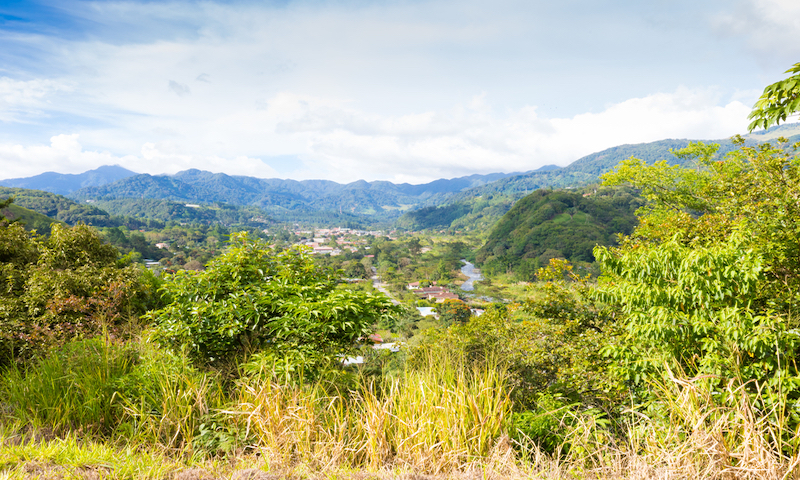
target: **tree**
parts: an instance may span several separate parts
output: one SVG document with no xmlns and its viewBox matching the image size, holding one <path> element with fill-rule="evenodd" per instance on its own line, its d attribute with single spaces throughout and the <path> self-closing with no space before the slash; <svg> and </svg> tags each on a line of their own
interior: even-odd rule
<svg viewBox="0 0 800 480">
<path fill-rule="evenodd" d="M 410 240 L 409 239 L 408 246 L 409 252 L 414 256 L 418 256 L 420 253 L 422 249 L 421 243 L 419 238 L 415 237 Z"/>
<path fill-rule="evenodd" d="M 796 74 L 786 79 L 774 83 L 766 87 L 763 93 L 754 106 L 748 118 L 753 120 L 748 127 L 749 133 L 760 127 L 766 129 L 772 125 L 777 125 L 782 121 L 786 121 L 787 117 L 800 111 L 800 63 L 798 63 L 784 73 L 792 73 Z"/>
<path fill-rule="evenodd" d="M 5 225 L 9 223 L 8 219 L 3 215 L 2 210 L 3 210 L 10 206 L 14 201 L 14 197 L 12 196 L 4 200 L 0 201 L 0 225 Z"/>
<path fill-rule="evenodd" d="M 715 160 L 716 145 L 693 144 L 675 154 L 695 160 L 695 168 L 672 166 L 662 161 L 650 166 L 635 158 L 623 162 L 603 179 L 607 185 L 630 184 L 640 189 L 650 204 L 639 212 L 640 224 L 618 247 L 597 247 L 594 252 L 605 273 L 599 297 L 620 307 L 625 335 L 605 350 L 620 362 L 621 372 L 633 383 L 663 371 L 664 365 L 682 369 L 688 376 L 705 375 L 720 387 L 731 378 L 798 397 L 799 375 L 794 366 L 800 350 L 800 333 L 796 329 L 800 312 L 800 201 L 800 159 L 780 146 L 745 147 L 743 138 L 736 138 L 739 149 L 728 154 L 723 161 Z"/>
<path fill-rule="evenodd" d="M 121 261 L 115 248 L 103 242 L 96 230 L 83 224 L 70 228 L 52 223 L 51 236 L 47 239 L 26 232 L 21 225 L 13 223 L 0 228 L 0 271 L 4 288 L 0 294 L 0 363 L 9 359 L 24 360 L 75 338 L 93 336 L 106 333 L 121 335 L 128 321 L 139 316 L 153 303 L 154 278 L 138 267 Z"/>
<path fill-rule="evenodd" d="M 471 311 L 467 304 L 460 300 L 452 299 L 446 299 L 441 305 L 436 307 L 436 311 L 439 315 L 439 319 L 446 325 L 457 324 L 464 324 L 470 319 Z"/>
<path fill-rule="evenodd" d="M 256 352 L 263 352 L 306 359 L 309 364 L 345 353 L 383 317 L 395 312 L 391 302 L 384 294 L 337 288 L 340 272 L 318 267 L 304 248 L 298 247 L 277 252 L 259 239 L 251 239 L 245 232 L 231 235 L 231 243 L 225 253 L 208 264 L 205 271 L 179 271 L 165 282 L 164 293 L 172 301 L 162 309 L 148 313 L 147 318 L 155 323 L 158 341 L 171 348 L 186 348 L 195 360 L 203 364 L 228 364 L 239 361 Z"/>
</svg>

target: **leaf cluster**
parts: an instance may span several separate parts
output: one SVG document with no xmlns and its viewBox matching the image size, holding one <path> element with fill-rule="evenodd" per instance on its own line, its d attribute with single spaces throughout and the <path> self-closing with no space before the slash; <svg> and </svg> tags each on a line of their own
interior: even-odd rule
<svg viewBox="0 0 800 480">
<path fill-rule="evenodd" d="M 0 362 L 16 359 L 22 361 L 75 338 L 98 335 L 103 332 L 121 335 L 131 319 L 137 317 L 153 304 L 154 284 L 142 270 L 119 259 L 115 248 L 105 243 L 94 229 L 83 224 L 70 228 L 53 223 L 51 236 L 46 239 L 25 231 L 21 225 L 13 223 L 0 228 L 0 272 L 2 284 L 0 295 Z"/>
<path fill-rule="evenodd" d="M 788 117 L 800 110 L 800 62 L 796 64 L 785 72 L 795 74 L 786 79 L 774 83 L 766 87 L 764 91 L 757 101 L 747 118 L 752 120 L 748 127 L 749 133 L 758 128 L 768 129 L 771 125 L 777 125 L 782 121 L 786 121 Z"/>
<path fill-rule="evenodd" d="M 675 154 L 693 159 L 694 168 L 669 166 L 664 161 L 648 166 L 632 158 L 604 177 L 610 185 L 630 184 L 640 189 L 650 203 L 638 212 L 641 225 L 617 247 L 597 247 L 594 252 L 604 271 L 598 298 L 620 307 L 626 334 L 607 346 L 604 352 L 617 360 L 621 375 L 638 385 L 655 375 L 661 374 L 665 365 L 693 375 L 709 375 L 720 389 L 729 378 L 775 388 L 771 392 L 800 396 L 798 377 L 794 363 L 800 349 L 800 334 L 797 324 L 800 271 L 800 159 L 784 145 L 746 146 L 740 137 L 734 140 L 740 147 L 722 160 L 714 158 L 715 145 L 693 144 Z"/>
</svg>

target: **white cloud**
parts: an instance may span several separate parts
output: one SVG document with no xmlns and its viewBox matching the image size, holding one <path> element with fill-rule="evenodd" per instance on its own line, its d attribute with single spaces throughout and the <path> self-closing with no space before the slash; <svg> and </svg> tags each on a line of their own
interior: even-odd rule
<svg viewBox="0 0 800 480">
<path fill-rule="evenodd" d="M 445 110 L 393 116 L 361 111 L 345 102 L 283 92 L 265 101 L 265 108 L 236 112 L 197 124 L 194 131 L 185 127 L 175 130 L 154 132 L 155 137 L 169 135 L 172 139 L 141 143 L 138 154 L 116 156 L 109 153 L 83 149 L 77 134 L 52 136 L 50 146 L 0 145 L 0 164 L 7 178 L 32 175 L 47 170 L 76 173 L 105 164 L 120 164 L 135 171 L 150 173 L 172 173 L 191 168 L 266 178 L 280 176 L 276 170 L 258 158 L 240 154 L 197 153 L 205 146 L 242 139 L 243 143 L 266 138 L 286 147 L 288 153 L 302 156 L 304 162 L 288 175 L 293 178 L 326 178 L 344 182 L 360 179 L 385 179 L 418 183 L 438 178 L 501 171 L 526 171 L 548 164 L 566 165 L 582 156 L 620 144 L 648 142 L 668 138 L 719 139 L 745 132 L 749 107 L 736 97 L 724 103 L 716 90 L 680 88 L 672 93 L 659 93 L 610 105 L 601 112 L 580 114 L 569 118 L 542 118 L 534 106 L 496 112 L 483 94 L 464 104 Z M 186 141 L 199 143 L 187 149 Z"/>
<path fill-rule="evenodd" d="M 50 145 L 41 145 L 25 146 L 17 144 L 0 144 L 0 167 L 4 178 L 12 178 L 32 176 L 47 171 L 56 171 L 60 173 L 80 173 L 102 165 L 117 164 L 126 164 L 132 157 L 117 157 L 105 152 L 84 151 L 79 143 L 77 134 L 66 135 L 66 134 L 54 136 L 50 139 Z"/>
<path fill-rule="evenodd" d="M 29 58 L 26 64 L 5 70 L 28 80 L 0 78 L 0 122 L 15 123 L 0 134 L 0 176 L 27 176 L 46 170 L 75 172 L 113 162 L 144 173 L 172 173 L 189 167 L 265 177 L 320 178 L 351 181 L 361 178 L 418 182 L 479 172 L 527 170 L 549 163 L 567 164 L 579 157 L 618 144 L 657 140 L 668 137 L 719 138 L 743 132 L 756 87 L 763 86 L 758 68 L 732 68 L 730 52 L 720 49 L 705 20 L 722 2 L 655 2 L 635 8 L 623 3 L 598 7 L 596 2 L 543 2 L 462 0 L 375 2 L 309 2 L 302 0 L 285 3 L 139 2 L 134 1 L 78 2 L 63 13 L 94 30 L 59 37 L 35 34 L 4 38 L 3 58 Z M 742 0 L 740 8 L 715 22 L 717 31 L 748 39 L 763 52 L 783 41 L 782 53 L 796 46 L 800 8 L 795 0 Z M 285 159 L 278 172 L 264 161 L 284 157 L 300 158 L 293 169 Z M 40 146 L 55 132 L 63 139 Z M 32 140 L 21 146 L 17 132 Z M 696 88 L 700 85 L 720 85 L 719 90 Z"/>
<path fill-rule="evenodd" d="M 795 63 L 800 55 L 800 44 L 797 40 L 800 35 L 800 3 L 796 0 L 744 0 L 714 18 L 712 23 L 719 33 L 731 37 L 740 37 L 745 39 L 749 48 L 762 57 L 766 57 L 773 61 L 789 62 Z M 788 64 L 783 68 L 788 68 Z"/>
<path fill-rule="evenodd" d="M 526 171 L 547 164 L 565 165 L 585 155 L 620 144 L 648 142 L 666 138 L 721 139 L 745 131 L 750 108 L 738 100 L 731 100 L 721 106 L 719 95 L 715 91 L 681 88 L 671 93 L 660 93 L 611 105 L 601 112 L 581 114 L 570 118 L 545 119 L 538 116 L 535 108 L 527 107 L 502 114 L 493 113 L 481 97 L 466 107 L 457 107 L 448 112 L 434 112 L 392 117 L 365 113 L 351 109 L 324 107 L 307 109 L 299 118 L 279 124 L 277 131 L 306 139 L 310 155 L 307 161 L 315 167 L 309 170 L 316 175 L 347 181 L 362 177 L 418 182 L 479 172 Z"/>
<path fill-rule="evenodd" d="M 262 177 L 276 177 L 276 171 L 259 159 L 242 156 L 227 158 L 210 155 L 205 156 L 182 153 L 180 148 L 167 142 L 157 144 L 147 143 L 142 146 L 140 155 L 117 156 L 107 152 L 84 150 L 78 140 L 79 134 L 63 134 L 52 137 L 49 145 L 40 145 L 26 146 L 15 144 L 0 144 L 0 167 L 4 178 L 28 177 L 47 171 L 56 171 L 60 173 L 79 173 L 105 165 L 117 164 L 140 173 L 173 173 L 191 168 L 195 168 L 217 172 L 225 172 L 229 174 Z"/>
<path fill-rule="evenodd" d="M 59 91 L 72 91 L 72 86 L 66 83 L 47 79 L 36 79 L 25 81 L 16 80 L 6 77 L 0 77 L 0 121 L 11 122 L 11 121 L 24 122 L 41 113 L 41 109 L 48 108 L 48 97 Z"/>
<path fill-rule="evenodd" d="M 228 158 L 212 155 L 203 156 L 183 153 L 181 148 L 169 142 L 161 142 L 157 144 L 147 143 L 141 147 L 141 156 L 133 159 L 126 167 L 136 171 L 150 173 L 172 173 L 193 168 L 215 172 L 222 172 L 232 175 L 243 175 L 264 178 L 273 178 L 277 176 L 277 172 L 259 159 L 245 156 L 239 156 Z"/>
</svg>

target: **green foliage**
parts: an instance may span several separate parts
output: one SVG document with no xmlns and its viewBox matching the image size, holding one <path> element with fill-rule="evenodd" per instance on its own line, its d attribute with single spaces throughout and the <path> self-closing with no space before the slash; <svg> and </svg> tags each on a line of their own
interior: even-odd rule
<svg viewBox="0 0 800 480">
<path fill-rule="evenodd" d="M 777 125 L 782 121 L 786 121 L 787 117 L 800 111 L 800 62 L 785 72 L 795 74 L 786 79 L 774 83 L 766 87 L 763 93 L 754 106 L 748 118 L 753 120 L 747 128 L 750 133 L 758 127 L 766 129 L 773 125 Z"/>
<path fill-rule="evenodd" d="M 44 191 L 15 188 L 0 187 L 0 197 L 9 197 L 13 196 L 17 205 L 71 225 L 82 223 L 97 226 L 112 226 L 120 224 L 118 219 L 112 219 L 108 213 L 92 205 L 80 204 L 63 196 Z"/>
<path fill-rule="evenodd" d="M 11 415 L 25 424 L 38 428 L 49 428 L 59 434 L 76 431 L 107 436 L 121 435 L 125 438 L 177 448 L 193 438 L 210 407 L 221 407 L 219 389 L 209 377 L 196 371 L 184 357 L 157 350 L 148 342 L 124 343 L 103 338 L 93 338 L 68 343 L 50 351 L 43 357 L 26 367 L 12 366 L 5 372 L 0 389 Z"/>
<path fill-rule="evenodd" d="M 21 223 L 28 231 L 35 231 L 40 234 L 45 235 L 49 235 L 50 231 L 50 226 L 55 220 L 39 213 L 13 204 L 9 204 L 5 207 L 0 207 L 0 218 L 4 218 L 10 221 Z M 11 196 L 7 201 L 14 199 Z"/>
<path fill-rule="evenodd" d="M 599 295 L 622 309 L 626 335 L 607 347 L 607 353 L 619 361 L 620 373 L 635 383 L 661 373 L 665 364 L 691 375 L 711 375 L 713 388 L 723 388 L 728 378 L 753 383 L 754 388 L 766 388 L 764 399 L 777 402 L 777 393 L 800 398 L 800 378 L 795 366 L 800 340 L 797 326 L 800 280 L 800 207 L 796 200 L 800 194 L 800 159 L 783 149 L 768 144 L 748 148 L 737 138 L 740 149 L 727 155 L 724 161 L 713 160 L 714 147 L 696 144 L 676 153 L 694 159 L 697 168 L 671 167 L 662 162 L 648 167 L 633 158 L 605 177 L 608 184 L 630 183 L 641 190 L 651 203 L 641 211 L 641 225 L 616 248 L 598 247 L 595 252 L 606 276 Z"/>
<path fill-rule="evenodd" d="M 142 314 L 152 303 L 154 280 L 137 267 L 119 262 L 116 249 L 103 243 L 97 232 L 84 224 L 69 228 L 53 223 L 51 236 L 46 239 L 28 233 L 17 223 L 0 228 L 0 269 L 3 279 L 3 289 L 0 295 L 0 363 L 15 358 L 23 360 L 74 338 L 97 335 L 105 330 L 120 336 L 127 329 L 129 320 Z"/>
<path fill-rule="evenodd" d="M 624 388 L 609 371 L 610 361 L 602 354 L 602 349 L 620 334 L 615 320 L 616 312 L 612 307 L 593 298 L 594 286 L 590 282 L 590 274 L 580 275 L 574 273 L 572 265 L 562 259 L 552 259 L 547 267 L 541 269 L 536 273 L 540 283 L 531 286 L 531 293 L 523 304 L 523 310 L 538 319 L 540 332 L 548 339 L 549 360 L 552 373 L 548 380 L 548 392 L 582 405 L 607 409 L 614 408 L 620 401 Z"/>
<path fill-rule="evenodd" d="M 447 299 L 436 307 L 436 311 L 439 316 L 439 320 L 445 325 L 460 324 L 466 323 L 471 318 L 471 312 L 469 307 L 463 301 L 454 299 Z"/>
<path fill-rule="evenodd" d="M 553 454 L 563 448 L 565 440 L 565 430 L 562 425 L 563 419 L 567 416 L 566 411 L 567 404 L 551 395 L 540 395 L 536 411 L 529 411 L 515 412 L 510 416 L 508 428 L 510 436 L 516 445 L 523 447 L 532 442 L 545 452 Z"/>
<path fill-rule="evenodd" d="M 69 344 L 53 350 L 45 357 L 31 366 L 27 371 L 19 367 L 13 367 L 6 372 L 2 389 L 3 395 L 19 419 L 36 426 L 47 426 L 60 433 L 78 429 L 91 433 L 110 433 L 118 424 L 123 412 L 121 404 L 115 401 L 118 380 L 132 371 L 136 355 L 131 349 L 107 343 L 101 339 L 90 339 Z"/>
<path fill-rule="evenodd" d="M 517 202 L 493 228 L 486 242 L 477 252 L 476 259 L 485 274 L 492 275 L 515 272 L 520 279 L 530 281 L 538 268 L 546 265 L 550 258 L 565 258 L 574 262 L 594 262 L 592 250 L 596 245 L 613 245 L 617 233 L 630 233 L 636 223 L 634 212 L 641 204 L 638 198 L 626 192 L 601 191 L 585 197 L 579 193 L 560 191 L 539 190 Z"/>
<path fill-rule="evenodd" d="M 419 337 L 418 344 L 409 351 L 408 366 L 414 369 L 420 358 L 456 356 L 474 365 L 499 364 L 506 369 L 515 411 L 522 411 L 546 407 L 538 404 L 542 398 L 560 398 L 567 402 L 607 409 L 612 408 L 619 403 L 623 390 L 622 385 L 608 373 L 609 361 L 601 355 L 601 348 L 616 335 L 610 310 L 586 297 L 590 290 L 585 278 L 573 275 L 564 261 L 555 263 L 540 275 L 548 280 L 538 289 L 530 292 L 528 300 L 522 305 L 491 304 L 480 317 L 472 317 L 465 324 L 457 323 L 445 329 L 429 331 Z"/>
<path fill-rule="evenodd" d="M 277 252 L 259 240 L 251 240 L 244 232 L 232 235 L 230 247 L 223 255 L 211 261 L 206 270 L 201 272 L 180 271 L 166 280 L 163 290 L 170 303 L 162 309 L 148 313 L 147 318 L 156 324 L 158 342 L 176 349 L 188 348 L 193 358 L 203 363 L 227 363 L 261 350 L 269 350 L 281 355 L 288 352 L 299 352 L 309 360 L 328 358 L 345 352 L 383 316 L 393 311 L 390 301 L 383 295 L 348 289 L 336 289 L 337 277 L 335 272 L 317 267 L 304 249 L 295 248 Z"/>
<path fill-rule="evenodd" d="M 399 219 L 397 223 L 399 227 L 413 230 L 417 230 L 437 228 L 448 228 L 454 220 L 467 214 L 470 210 L 466 204 L 462 203 L 456 203 L 448 205 L 435 207 L 426 207 L 406 213 Z"/>
</svg>

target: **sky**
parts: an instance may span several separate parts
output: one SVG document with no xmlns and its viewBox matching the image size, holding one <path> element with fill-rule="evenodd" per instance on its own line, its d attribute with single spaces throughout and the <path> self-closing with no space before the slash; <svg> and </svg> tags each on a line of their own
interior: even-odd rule
<svg viewBox="0 0 800 480">
<path fill-rule="evenodd" d="M 191 168 L 264 178 L 327 179 L 345 183 L 361 179 L 416 183 L 475 174 L 528 171 L 547 164 L 567 165 L 580 157 L 612 146 L 671 138 L 720 139 L 746 132 L 748 113 L 765 86 L 786 76 L 783 72 L 800 60 L 800 3 L 796 0 L 429 0 L 93 1 L 0 1 L 0 179 L 26 177 L 49 171 L 76 173 L 114 163 L 140 173 L 171 174 Z"/>
</svg>

